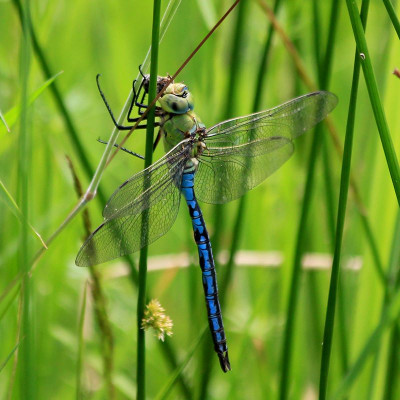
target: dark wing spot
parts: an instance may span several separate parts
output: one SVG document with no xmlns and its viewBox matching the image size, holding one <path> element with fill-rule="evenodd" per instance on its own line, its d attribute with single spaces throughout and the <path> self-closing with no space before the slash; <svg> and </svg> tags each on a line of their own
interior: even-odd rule
<svg viewBox="0 0 400 400">
<path fill-rule="evenodd" d="M 178 111 L 178 106 L 176 102 L 172 102 L 171 106 L 174 111 Z"/>
</svg>

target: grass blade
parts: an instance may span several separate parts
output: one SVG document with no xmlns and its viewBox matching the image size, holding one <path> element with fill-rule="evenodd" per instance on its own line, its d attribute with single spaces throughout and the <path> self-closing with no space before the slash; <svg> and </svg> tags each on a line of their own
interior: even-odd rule
<svg viewBox="0 0 400 400">
<path fill-rule="evenodd" d="M 340 266 L 341 252 L 344 224 L 346 213 L 347 199 L 350 180 L 351 157 L 353 144 L 355 116 L 357 100 L 358 87 L 360 71 L 360 59 L 356 53 L 354 63 L 353 76 L 348 116 L 346 128 L 346 132 L 342 165 L 337 219 L 334 255 L 331 274 L 330 285 L 326 314 L 322 352 L 320 375 L 319 400 L 326 399 L 327 392 L 328 376 L 331 352 L 336 303 Z M 362 19 L 365 26 L 369 2 L 369 0 L 363 2 L 362 11 Z"/>
<path fill-rule="evenodd" d="M 140 250 L 139 271 L 138 293 L 137 310 L 137 400 L 143 400 L 146 398 L 145 378 L 145 333 L 142 327 L 142 320 L 144 316 L 146 295 L 147 261 L 148 247 L 146 246 Z M 151 103 L 157 94 L 158 48 L 159 40 L 161 0 L 154 0 L 153 5 L 153 16 L 150 75 L 149 92 L 148 97 L 149 101 L 147 122 L 145 160 L 145 168 L 151 165 L 153 152 L 153 143 L 155 116 L 155 107 L 151 107 Z M 147 241 L 145 234 L 147 232 L 148 218 L 148 212 L 144 211 L 142 219 L 142 240 Z M 147 187 L 142 188 L 145 191 Z"/>
<path fill-rule="evenodd" d="M 56 74 L 47 80 L 37 89 L 29 96 L 27 104 L 30 105 L 45 91 L 45 89 L 53 83 L 57 77 L 61 75 L 64 71 L 61 71 Z M 17 105 L 8 111 L 4 116 L 8 122 L 8 126 L 6 125 L 7 128 L 12 127 L 18 120 L 20 116 L 21 112 L 21 105 Z M 0 132 L 1 134 L 1 129 Z"/>
<path fill-rule="evenodd" d="M 381 101 L 374 73 L 364 32 L 357 5 L 355 0 L 346 0 L 348 11 L 351 21 L 352 27 L 356 42 L 366 83 L 370 100 L 372 106 L 382 145 L 398 202 L 400 206 L 400 170 L 397 158 L 389 130 L 383 107 Z"/>
<path fill-rule="evenodd" d="M 11 132 L 9 127 L 0 109 L 0 118 L 4 125 L 7 131 L 7 132 Z"/>
<path fill-rule="evenodd" d="M 3 362 L 0 366 L 0 374 L 1 372 L 7 364 L 8 362 L 11 358 L 20 345 L 22 343 L 18 342 L 11 351 Z"/>
<path fill-rule="evenodd" d="M 195 340 L 192 346 L 189 350 L 185 358 L 172 374 L 158 394 L 156 395 L 155 400 L 162 400 L 167 399 L 173 387 L 176 383 L 181 375 L 183 370 L 192 358 L 195 352 L 198 348 L 203 340 L 205 336 L 208 332 L 208 327 L 206 327 L 199 336 L 197 340 Z"/>
<path fill-rule="evenodd" d="M 20 362 L 19 366 L 20 378 L 20 390 L 22 398 L 35 398 L 34 377 L 35 370 L 33 362 L 34 357 L 33 352 L 33 338 L 31 326 L 31 319 L 32 315 L 31 304 L 32 299 L 31 294 L 31 286 L 27 273 L 29 269 L 30 248 L 29 245 L 29 227 L 27 221 L 29 218 L 29 205 L 30 199 L 29 186 L 31 166 L 31 134 L 28 124 L 28 86 L 30 70 L 31 54 L 29 29 L 30 23 L 30 15 L 29 2 L 25 0 L 25 11 L 22 17 L 23 34 L 21 38 L 20 61 L 21 91 L 21 104 L 20 127 L 18 142 L 19 153 L 18 162 L 18 179 L 20 195 L 19 201 L 21 213 L 26 217 L 22 220 L 22 227 L 20 235 L 20 249 L 18 256 L 20 271 L 23 276 L 22 288 L 22 322 L 21 329 L 22 335 L 25 339 L 21 345 L 20 350 Z"/>
<path fill-rule="evenodd" d="M 383 0 L 383 2 L 385 6 L 390 18 L 394 28 L 395 28 L 398 37 L 400 40 L 400 23 L 398 18 L 397 17 L 396 12 L 390 0 Z"/>
<path fill-rule="evenodd" d="M 47 249 L 47 245 L 46 245 L 38 231 L 36 231 L 34 227 L 27 221 L 25 219 L 22 213 L 17 204 L 1 180 L 0 181 L 0 196 L 3 201 L 13 213 L 20 221 L 21 222 L 28 225 L 33 234 L 38 238 L 44 248 Z"/>
</svg>

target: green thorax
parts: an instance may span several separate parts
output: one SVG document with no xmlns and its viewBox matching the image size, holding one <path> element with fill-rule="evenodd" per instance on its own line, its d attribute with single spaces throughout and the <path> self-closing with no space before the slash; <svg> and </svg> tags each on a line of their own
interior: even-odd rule
<svg viewBox="0 0 400 400">
<path fill-rule="evenodd" d="M 159 104 L 165 113 L 162 117 L 161 124 L 161 131 L 164 141 L 164 146 L 166 153 L 170 150 L 182 140 L 194 134 L 199 130 L 205 128 L 201 121 L 193 111 L 192 111 L 194 107 L 193 98 L 187 87 L 182 83 L 171 83 L 159 100 Z"/>
</svg>

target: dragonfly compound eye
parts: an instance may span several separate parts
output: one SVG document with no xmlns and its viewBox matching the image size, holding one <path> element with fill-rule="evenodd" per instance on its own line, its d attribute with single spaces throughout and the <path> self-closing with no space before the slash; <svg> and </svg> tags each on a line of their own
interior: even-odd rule
<svg viewBox="0 0 400 400">
<path fill-rule="evenodd" d="M 167 112 L 174 114 L 184 114 L 193 109 L 193 100 L 190 92 L 186 92 L 182 92 L 182 94 L 178 95 L 172 93 L 164 94 L 159 100 L 161 107 Z M 185 93 L 185 96 L 182 95 Z"/>
</svg>

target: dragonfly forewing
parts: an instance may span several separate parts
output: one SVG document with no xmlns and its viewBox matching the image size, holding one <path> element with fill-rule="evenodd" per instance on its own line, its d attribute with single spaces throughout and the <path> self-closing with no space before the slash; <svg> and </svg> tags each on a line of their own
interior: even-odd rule
<svg viewBox="0 0 400 400">
<path fill-rule="evenodd" d="M 302 96 L 274 108 L 246 116 L 232 119 L 216 125 L 207 130 L 207 136 L 205 140 L 206 148 L 199 160 L 199 168 L 195 179 L 197 196 L 200 200 L 208 203 L 219 204 L 225 203 L 240 197 L 245 193 L 259 184 L 289 159 L 293 152 L 293 139 L 310 129 L 323 119 L 337 105 L 337 97 L 329 92 L 319 91 Z"/>
<path fill-rule="evenodd" d="M 76 262 L 77 266 L 88 266 L 102 263 L 124 255 L 132 253 L 153 242 L 166 233 L 170 229 L 176 218 L 180 203 L 180 186 L 183 172 L 190 149 L 189 144 L 183 143 L 173 149 L 169 153 L 147 169 L 135 175 L 119 187 L 109 201 L 103 213 L 106 217 L 105 221 L 89 236 L 77 255 Z M 144 213 L 149 221 L 144 223 Z"/>
</svg>

